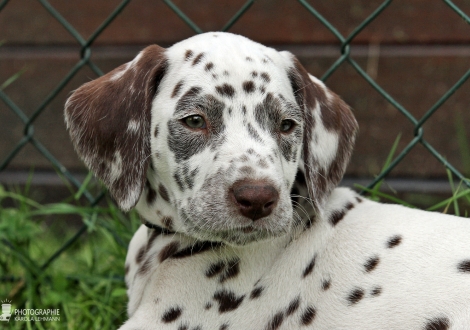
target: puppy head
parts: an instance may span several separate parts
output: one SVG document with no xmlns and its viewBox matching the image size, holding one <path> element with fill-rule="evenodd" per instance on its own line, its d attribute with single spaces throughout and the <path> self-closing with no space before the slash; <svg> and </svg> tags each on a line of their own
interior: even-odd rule
<svg viewBox="0 0 470 330">
<path fill-rule="evenodd" d="M 147 221 L 204 240 L 221 241 L 237 245 L 288 233 L 292 228 L 294 220 L 290 193 L 298 170 L 305 174 L 307 188 L 316 211 L 320 212 L 327 197 L 342 177 L 352 149 L 357 124 L 348 107 L 320 81 L 309 75 L 292 54 L 265 47 L 243 37 L 227 33 L 212 32 L 190 38 L 165 50 L 157 46 L 149 46 L 131 62 L 79 88 L 66 103 L 66 122 L 76 149 L 86 164 L 107 187 L 119 206 L 126 211 L 137 204 L 137 210 Z"/>
</svg>

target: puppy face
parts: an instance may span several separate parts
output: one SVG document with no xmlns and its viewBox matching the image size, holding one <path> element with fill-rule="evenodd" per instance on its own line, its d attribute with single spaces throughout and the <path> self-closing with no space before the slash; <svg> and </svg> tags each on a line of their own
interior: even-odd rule
<svg viewBox="0 0 470 330">
<path fill-rule="evenodd" d="M 66 106 L 66 119 L 74 144 L 84 160 L 106 184 L 120 206 L 127 209 L 138 201 L 137 210 L 148 221 L 203 240 L 218 241 L 239 245 L 288 233 L 294 224 L 293 210 L 290 194 L 298 170 L 305 174 L 307 189 L 318 213 L 326 197 L 342 176 L 353 144 L 356 123 L 348 107 L 319 81 L 309 75 L 291 54 L 265 47 L 243 37 L 225 33 L 207 33 L 190 38 L 167 49 L 149 54 L 148 47 L 133 61 L 75 92 Z M 94 117 L 105 112 L 101 107 L 105 106 L 109 95 L 97 93 L 104 84 L 123 92 L 113 96 L 121 101 L 109 110 L 126 129 L 115 133 L 128 148 L 124 148 L 118 143 L 104 143 L 101 136 L 96 138 L 95 122 L 88 120 L 89 127 L 82 123 L 84 117 Z M 115 129 L 101 125 L 101 129 Z"/>
</svg>

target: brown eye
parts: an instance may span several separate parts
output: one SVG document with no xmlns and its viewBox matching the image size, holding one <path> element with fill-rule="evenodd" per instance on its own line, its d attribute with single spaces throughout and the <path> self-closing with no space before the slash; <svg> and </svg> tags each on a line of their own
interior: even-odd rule
<svg viewBox="0 0 470 330">
<path fill-rule="evenodd" d="M 281 122 L 281 126 L 280 127 L 281 132 L 286 133 L 290 132 L 293 128 L 295 126 L 295 122 L 292 120 L 286 119 Z"/>
<path fill-rule="evenodd" d="M 202 116 L 196 115 L 193 115 L 183 118 L 183 121 L 188 127 L 197 129 L 201 129 L 206 128 L 206 123 Z"/>
</svg>

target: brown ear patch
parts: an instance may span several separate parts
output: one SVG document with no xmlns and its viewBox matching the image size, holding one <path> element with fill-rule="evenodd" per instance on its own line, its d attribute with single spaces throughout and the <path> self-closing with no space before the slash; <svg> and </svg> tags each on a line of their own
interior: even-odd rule
<svg viewBox="0 0 470 330">
<path fill-rule="evenodd" d="M 150 154 L 150 136 L 151 104 L 166 68 L 166 61 L 163 48 L 154 45 L 146 48 L 132 61 L 119 67 L 105 75 L 82 86 L 74 92 L 67 102 L 65 108 L 65 116 L 67 127 L 76 151 L 85 163 L 107 187 L 119 206 L 124 210 L 128 210 L 136 204 L 144 187 L 148 158 Z"/>
<path fill-rule="evenodd" d="M 293 66 L 288 74 L 297 104 L 303 109 L 304 132 L 303 145 L 303 158 L 305 166 L 304 172 L 306 177 L 308 192 L 314 202 L 314 206 L 318 210 L 325 199 L 339 182 L 343 176 L 352 151 L 358 126 L 350 108 L 337 95 L 313 80 L 297 59 L 292 56 Z M 318 138 L 318 125 L 322 125 L 327 132 L 337 135 L 338 139 L 337 145 L 327 146 L 332 150 L 336 149 L 336 153 L 326 166 L 319 163 L 319 155 L 317 150 L 312 149 L 311 142 Z M 319 118 L 322 122 L 317 122 Z"/>
</svg>

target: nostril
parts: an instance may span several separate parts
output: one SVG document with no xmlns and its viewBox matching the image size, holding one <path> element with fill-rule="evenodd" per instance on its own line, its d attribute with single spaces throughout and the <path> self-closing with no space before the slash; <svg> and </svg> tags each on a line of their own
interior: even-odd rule
<svg viewBox="0 0 470 330">
<path fill-rule="evenodd" d="M 239 205 L 240 205 L 244 207 L 248 208 L 252 206 L 252 203 L 250 201 L 246 200 L 241 200 L 237 201 Z"/>
</svg>

